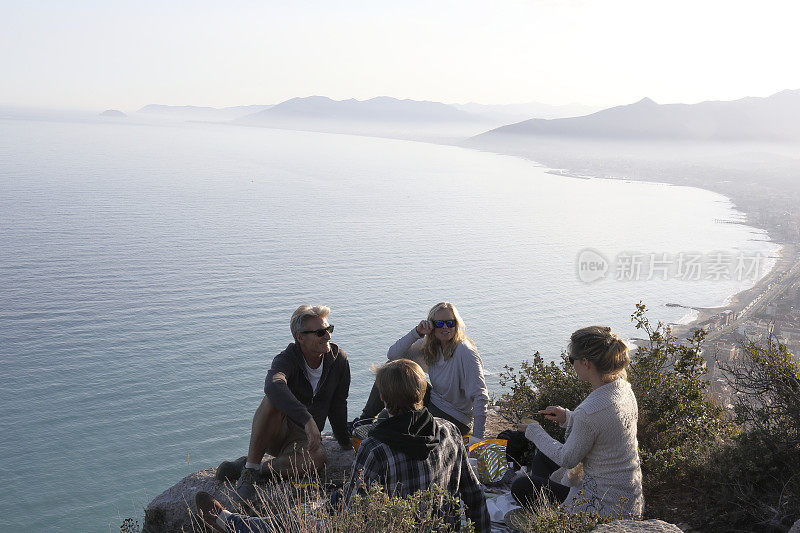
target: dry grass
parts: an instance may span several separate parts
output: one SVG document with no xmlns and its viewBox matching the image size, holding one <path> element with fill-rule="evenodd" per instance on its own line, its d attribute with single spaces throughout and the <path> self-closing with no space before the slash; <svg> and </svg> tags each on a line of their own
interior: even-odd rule
<svg viewBox="0 0 800 533">
<path fill-rule="evenodd" d="M 462 515 L 460 501 L 436 485 L 425 491 L 421 491 L 405 498 L 389 496 L 378 484 L 373 485 L 360 495 L 355 496 L 345 510 L 334 510 L 330 504 L 330 492 L 338 489 L 321 482 L 318 475 L 314 474 L 300 481 L 273 481 L 257 486 L 257 497 L 251 506 L 228 509 L 248 516 L 262 518 L 261 523 L 252 531 L 262 533 L 341 533 L 357 531 L 372 533 L 387 531 L 395 533 L 407 533 L 448 532 L 454 530 L 447 523 L 441 509 L 451 509 L 458 516 Z M 196 513 L 190 513 L 192 518 L 192 531 L 196 533 L 212 531 Z M 474 528 L 469 524 L 462 531 L 473 532 Z"/>
<path fill-rule="evenodd" d="M 543 491 L 539 490 L 535 494 L 534 506 L 524 508 L 514 513 L 508 525 L 513 528 L 524 533 L 585 533 L 591 531 L 598 525 L 620 519 L 632 519 L 636 520 L 640 518 L 620 513 L 607 517 L 601 517 L 597 513 L 589 512 L 570 513 L 565 507 L 554 503 L 547 497 Z"/>
</svg>

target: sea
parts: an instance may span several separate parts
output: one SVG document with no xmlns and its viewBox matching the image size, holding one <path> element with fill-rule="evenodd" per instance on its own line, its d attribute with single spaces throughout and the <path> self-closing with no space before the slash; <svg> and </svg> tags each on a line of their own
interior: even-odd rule
<svg viewBox="0 0 800 533">
<path fill-rule="evenodd" d="M 763 231 L 747 226 L 727 197 L 701 189 L 631 181 L 572 177 L 523 159 L 457 147 L 399 140 L 198 123 L 152 123 L 100 118 L 81 121 L 0 119 L 0 468 L 3 473 L 0 531 L 117 532 L 124 517 L 142 521 L 144 505 L 184 476 L 246 453 L 252 415 L 263 394 L 263 379 L 273 357 L 290 343 L 289 317 L 300 303 L 330 306 L 334 340 L 348 355 L 352 371 L 349 418 L 359 414 L 372 383 L 370 366 L 384 361 L 387 348 L 425 317 L 430 306 L 442 300 L 456 304 L 481 355 L 492 397 L 501 397 L 500 375 L 539 351 L 546 360 L 558 360 L 573 330 L 591 324 L 607 324 L 628 339 L 640 335 L 629 318 L 640 300 L 648 306 L 650 320 L 674 323 L 691 319 L 691 310 L 667 305 L 718 306 L 771 269 L 779 248 Z"/>
</svg>

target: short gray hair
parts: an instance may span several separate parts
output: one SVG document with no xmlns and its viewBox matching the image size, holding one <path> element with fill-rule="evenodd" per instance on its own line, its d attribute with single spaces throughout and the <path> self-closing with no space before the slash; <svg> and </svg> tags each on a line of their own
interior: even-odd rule
<svg viewBox="0 0 800 533">
<path fill-rule="evenodd" d="M 297 341 L 297 336 L 303 329 L 307 320 L 313 318 L 318 318 L 325 319 L 330 313 L 330 309 L 326 306 L 318 306 L 302 305 L 296 309 L 292 315 L 290 323 L 290 327 L 293 338 Z"/>
</svg>

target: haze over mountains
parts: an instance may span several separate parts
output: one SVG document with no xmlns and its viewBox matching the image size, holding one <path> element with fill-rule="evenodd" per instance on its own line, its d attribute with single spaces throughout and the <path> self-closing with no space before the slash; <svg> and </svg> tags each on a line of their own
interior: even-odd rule
<svg viewBox="0 0 800 533">
<path fill-rule="evenodd" d="M 673 104 L 659 105 L 647 97 L 633 104 L 615 107 L 584 116 L 551 120 L 533 119 L 501 127 L 477 136 L 473 143 L 479 144 L 511 137 L 560 137 L 582 139 L 675 140 L 728 141 L 785 141 L 800 140 L 800 90 L 787 90 L 765 98 L 750 97 L 732 101 L 711 101 L 694 104 Z"/>
<path fill-rule="evenodd" d="M 384 122 L 486 122 L 485 118 L 455 108 L 444 103 L 425 101 L 403 100 L 387 97 L 378 97 L 362 101 L 351 99 L 338 101 L 322 96 L 312 96 L 304 98 L 293 98 L 262 111 L 237 119 L 239 123 L 259 124 L 288 119 L 294 120 L 302 118 L 316 120 Z"/>
<path fill-rule="evenodd" d="M 338 101 L 322 96 L 311 96 L 303 98 L 293 98 L 275 105 L 260 105 L 219 108 L 192 106 L 176 106 L 151 104 L 139 109 L 137 113 L 177 118 L 186 120 L 221 121 L 239 120 L 246 122 L 272 121 L 279 117 L 285 118 L 294 117 L 338 119 L 343 120 L 370 120 L 447 122 L 482 121 L 503 125 L 534 118 L 558 118 L 585 115 L 598 109 L 577 104 L 557 106 L 535 102 L 516 104 L 490 105 L 474 103 L 460 104 L 446 104 L 437 102 L 400 99 L 383 96 L 361 101 L 351 99 Z M 275 113 L 260 113 L 275 107 Z"/>
<path fill-rule="evenodd" d="M 648 98 L 629 104 L 581 115 L 592 109 L 581 105 L 555 106 L 534 103 L 503 105 L 457 104 L 379 97 L 361 101 L 353 99 L 335 100 L 322 96 L 293 98 L 275 105 L 241 106 L 218 109 L 207 107 L 148 105 L 139 110 L 137 114 L 174 119 L 219 122 L 284 129 L 371 135 L 440 142 L 460 142 L 468 138 L 467 145 L 492 149 L 497 143 L 517 142 L 525 138 L 541 137 L 583 140 L 590 139 L 656 141 L 750 141 L 767 142 L 800 140 L 800 90 L 787 90 L 765 98 L 750 97 L 732 101 L 709 101 L 696 104 L 658 104 Z"/>
<path fill-rule="evenodd" d="M 506 152 L 515 146 L 527 145 L 533 139 L 561 143 L 571 141 L 636 141 L 783 142 L 800 140 L 800 90 L 786 90 L 765 98 L 750 97 L 732 101 L 711 101 L 694 104 L 658 104 L 646 97 L 635 103 L 575 116 L 592 109 L 581 105 L 557 106 L 536 103 L 500 105 L 457 104 L 379 97 L 361 101 L 352 99 L 338 101 L 322 96 L 293 98 L 275 105 L 257 105 L 220 108 L 190 106 L 148 105 L 129 115 L 131 120 L 168 120 L 212 122 L 285 129 L 367 135 L 436 142 L 457 143 L 472 147 Z M 56 111 L 0 107 L 0 117 L 39 120 L 68 114 Z"/>
<path fill-rule="evenodd" d="M 766 198 L 778 191 L 781 196 L 796 195 L 800 198 L 800 108 L 800 90 L 786 90 L 767 97 L 750 97 L 732 101 L 712 101 L 695 104 L 658 104 L 647 98 L 632 104 L 610 108 L 585 116 L 550 120 L 532 119 L 494 129 L 461 142 L 462 146 L 529 158 L 553 169 L 563 169 L 570 174 L 658 181 L 709 188 L 733 198 L 741 205 L 751 205 L 755 198 Z"/>
<path fill-rule="evenodd" d="M 235 124 L 283 129 L 368 135 L 438 142 L 455 142 L 499 126 L 536 117 L 565 117 L 595 110 L 581 105 L 555 106 L 535 102 L 509 105 L 456 104 L 393 98 L 384 96 L 360 101 L 355 99 L 335 100 L 321 95 L 299 98 L 293 98 L 272 106 L 242 106 L 218 109 L 209 107 L 185 106 L 148 105 L 137 111 L 137 115 L 163 119 L 210 122 L 231 122 Z"/>
<path fill-rule="evenodd" d="M 338 101 L 321 96 L 291 99 L 259 112 L 234 120 L 236 124 L 286 129 L 367 135 L 438 142 L 451 142 L 474 135 L 503 123 L 486 117 L 470 113 L 439 102 L 404 100 L 387 97 L 378 97 L 362 101 L 351 99 Z"/>
<path fill-rule="evenodd" d="M 455 108 L 509 124 L 534 118 L 548 119 L 583 116 L 599 110 L 600 108 L 578 104 L 553 105 L 534 102 L 515 104 L 509 104 L 489 105 L 470 102 L 465 104 L 452 104 Z"/>
</svg>

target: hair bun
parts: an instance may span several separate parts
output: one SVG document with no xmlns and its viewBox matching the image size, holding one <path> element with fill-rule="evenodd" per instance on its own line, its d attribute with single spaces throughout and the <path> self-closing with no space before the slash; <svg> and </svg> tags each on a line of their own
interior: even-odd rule
<svg viewBox="0 0 800 533">
<path fill-rule="evenodd" d="M 591 360 L 602 375 L 617 374 L 625 368 L 630 361 L 627 344 L 619 336 L 612 332 L 610 326 L 589 326 L 575 331 L 572 335 L 569 350 L 574 357 Z"/>
</svg>

